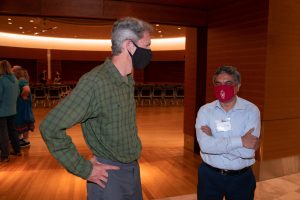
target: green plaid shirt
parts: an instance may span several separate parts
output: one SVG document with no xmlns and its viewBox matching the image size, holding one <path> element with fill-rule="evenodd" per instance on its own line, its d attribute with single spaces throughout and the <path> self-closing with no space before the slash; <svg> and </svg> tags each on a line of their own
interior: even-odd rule
<svg viewBox="0 0 300 200">
<path fill-rule="evenodd" d="M 82 76 L 77 85 L 69 95 L 47 115 L 39 127 L 43 138 L 47 145 L 49 150 L 54 157 L 70 172 L 85 179 L 89 177 L 92 169 L 92 165 L 90 161 L 86 160 L 76 149 L 70 137 L 66 134 L 66 130 L 78 123 L 81 123 L 82 130 L 87 144 L 90 148 L 94 155 L 114 161 L 127 163 L 138 159 L 141 151 L 141 143 L 137 134 L 135 102 L 134 97 L 134 82 L 131 75 L 123 78 L 109 58 L 103 64 L 94 68 L 94 69 Z"/>
</svg>

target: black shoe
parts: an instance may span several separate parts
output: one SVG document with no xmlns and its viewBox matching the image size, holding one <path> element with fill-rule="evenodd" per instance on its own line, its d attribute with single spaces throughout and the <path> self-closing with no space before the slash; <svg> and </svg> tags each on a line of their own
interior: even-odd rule
<svg viewBox="0 0 300 200">
<path fill-rule="evenodd" d="M 28 141 L 23 140 L 25 139 L 21 139 L 19 140 L 20 146 L 21 148 L 28 147 L 30 146 L 30 142 Z"/>
</svg>

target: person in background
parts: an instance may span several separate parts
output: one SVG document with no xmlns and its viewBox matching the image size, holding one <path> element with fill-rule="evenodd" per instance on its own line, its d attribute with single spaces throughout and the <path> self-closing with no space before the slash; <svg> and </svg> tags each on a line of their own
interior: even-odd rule
<svg viewBox="0 0 300 200">
<path fill-rule="evenodd" d="M 0 161 L 5 162 L 9 161 L 9 154 L 20 156 L 21 155 L 19 142 L 18 137 L 15 126 L 15 122 L 16 108 L 17 98 L 19 94 L 18 81 L 12 71 L 10 63 L 6 60 L 2 60 L 0 63 L 0 142 L 1 156 Z M 9 140 L 13 148 L 13 152 L 9 153 Z"/>
<path fill-rule="evenodd" d="M 57 70 L 55 77 L 53 81 L 54 84 L 60 84 L 61 82 L 61 77 L 59 72 Z"/>
<path fill-rule="evenodd" d="M 19 87 L 20 95 L 18 96 L 17 103 L 16 127 L 17 133 L 18 131 L 19 137 L 20 147 L 28 147 L 30 146 L 29 135 L 29 131 L 33 132 L 35 127 L 34 124 L 35 121 L 32 109 L 32 96 L 29 84 L 29 75 L 26 69 L 22 68 L 15 70 L 15 74 L 17 78 L 19 81 Z"/>
<path fill-rule="evenodd" d="M 40 129 L 42 136 L 50 151 L 68 171 L 82 178 L 87 180 L 87 192 L 89 200 L 99 199 L 112 200 L 143 200 L 140 177 L 140 171 L 138 161 L 141 150 L 141 142 L 138 136 L 136 121 L 136 110 L 134 96 L 134 83 L 132 75 L 133 67 L 139 68 L 143 68 L 148 65 L 152 57 L 150 46 L 151 42 L 150 37 L 152 26 L 145 22 L 135 18 L 128 17 L 118 20 L 113 24 L 112 33 L 112 57 L 105 60 L 103 64 L 97 66 L 89 72 L 82 76 L 76 86 L 68 96 L 49 113 L 41 124 Z M 84 158 L 76 149 L 70 137 L 66 134 L 66 130 L 78 123 L 81 124 L 82 130 L 87 143 L 89 147 L 94 155 L 90 161 Z"/>
<path fill-rule="evenodd" d="M 18 70 L 23 68 L 22 67 L 18 65 L 14 65 L 12 68 L 12 72 L 14 73 Z"/>
<path fill-rule="evenodd" d="M 203 161 L 198 170 L 198 199 L 203 200 L 211 199 L 216 200 L 223 200 L 223 197 L 232 200 L 250 200 L 254 199 L 254 193 L 256 186 L 256 181 L 251 168 L 255 161 L 255 151 L 258 147 L 259 143 L 260 129 L 260 111 L 254 104 L 244 99 L 237 96 L 241 83 L 240 73 L 234 67 L 228 66 L 221 66 L 216 71 L 213 78 L 214 90 L 217 100 L 203 106 L 199 109 L 196 121 L 196 130 L 197 138 L 200 148 L 201 157 Z"/>
<path fill-rule="evenodd" d="M 41 74 L 39 76 L 39 82 L 44 85 L 48 84 L 47 83 L 47 71 L 45 70 L 43 70 Z"/>
</svg>

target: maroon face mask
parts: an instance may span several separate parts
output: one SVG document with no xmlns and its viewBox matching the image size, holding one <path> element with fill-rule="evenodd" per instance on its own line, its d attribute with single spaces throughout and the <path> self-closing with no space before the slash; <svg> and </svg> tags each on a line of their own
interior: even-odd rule
<svg viewBox="0 0 300 200">
<path fill-rule="evenodd" d="M 221 102 L 226 102 L 233 98 L 234 94 L 234 86 L 230 85 L 219 85 L 214 87 L 215 97 Z"/>
</svg>

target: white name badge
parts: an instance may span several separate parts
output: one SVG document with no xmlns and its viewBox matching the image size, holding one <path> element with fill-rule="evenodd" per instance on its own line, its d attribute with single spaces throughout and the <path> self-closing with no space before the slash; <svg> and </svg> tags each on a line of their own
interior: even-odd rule
<svg viewBox="0 0 300 200">
<path fill-rule="evenodd" d="M 225 118 L 227 119 L 219 120 L 215 120 L 216 128 L 218 132 L 223 132 L 232 130 L 231 129 L 231 125 L 230 118 Z"/>
</svg>

